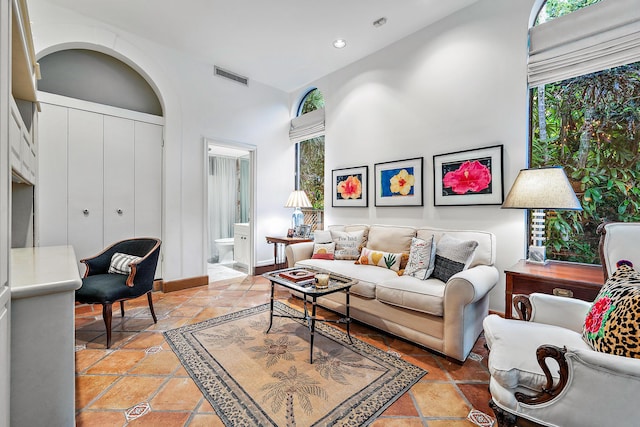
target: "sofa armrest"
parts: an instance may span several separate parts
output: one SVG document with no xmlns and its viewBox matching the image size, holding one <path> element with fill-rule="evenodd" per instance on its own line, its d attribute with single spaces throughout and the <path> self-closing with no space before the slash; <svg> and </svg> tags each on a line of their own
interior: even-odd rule
<svg viewBox="0 0 640 427">
<path fill-rule="evenodd" d="M 285 247 L 285 251 L 287 262 L 287 266 L 290 268 L 295 266 L 296 262 L 307 259 L 311 258 L 313 254 L 314 242 L 302 242 L 300 243 L 290 244 Z"/>
<path fill-rule="evenodd" d="M 499 276 L 498 270 L 493 266 L 483 265 L 479 265 L 455 274 L 449 280 L 445 286 L 445 313 L 446 313 L 450 302 L 456 305 L 466 305 L 479 300 L 485 296 L 497 283 Z"/>
<path fill-rule="evenodd" d="M 582 331 L 584 320 L 592 304 L 589 302 L 571 298 L 539 293 L 534 293 L 528 296 L 532 307 L 530 321 L 540 323 L 553 325 L 563 327 L 581 333 Z"/>
<path fill-rule="evenodd" d="M 488 293 L 496 284 L 499 278 L 499 273 L 495 266 L 485 265 L 479 265 L 453 275 L 445 285 L 444 296 L 444 353 L 463 362 L 476 340 L 482 329 L 482 319 L 488 315 Z"/>
</svg>

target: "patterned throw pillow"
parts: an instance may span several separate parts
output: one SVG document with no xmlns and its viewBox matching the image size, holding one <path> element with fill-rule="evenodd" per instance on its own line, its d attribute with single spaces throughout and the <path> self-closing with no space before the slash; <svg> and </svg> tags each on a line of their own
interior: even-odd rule
<svg viewBox="0 0 640 427">
<path fill-rule="evenodd" d="M 408 263 L 404 271 L 404 275 L 409 275 L 424 280 L 430 277 L 433 272 L 435 265 L 436 246 L 435 245 L 434 237 L 432 235 L 428 240 L 412 237 Z"/>
<path fill-rule="evenodd" d="M 436 244 L 436 253 L 434 270 L 432 276 L 446 283 L 449 279 L 453 275 L 468 268 L 478 245 L 477 241 L 465 241 L 458 239 L 446 234 L 444 234 Z"/>
<path fill-rule="evenodd" d="M 312 259 L 321 259 L 334 260 L 334 254 L 336 245 L 333 241 L 332 243 L 318 243 L 314 244 Z"/>
<path fill-rule="evenodd" d="M 601 289 L 585 319 L 583 330 L 583 339 L 593 350 L 616 355 L 635 358 L 640 358 L 640 274 L 625 262 L 618 267 Z"/>
<path fill-rule="evenodd" d="M 363 248 L 360 257 L 356 260 L 356 264 L 370 265 L 383 267 L 397 272 L 399 271 L 403 253 L 391 253 L 371 250 L 367 248 Z"/>
<path fill-rule="evenodd" d="M 137 256 L 126 254 L 116 252 L 112 257 L 110 265 L 107 273 L 129 275 L 131 271 L 131 267 L 128 265 L 134 262 L 138 262 L 142 258 Z"/>
<path fill-rule="evenodd" d="M 356 260 L 359 258 L 363 240 L 364 230 L 350 232 L 336 231 L 331 230 L 332 240 L 336 243 L 334 258 L 337 260 Z"/>
</svg>

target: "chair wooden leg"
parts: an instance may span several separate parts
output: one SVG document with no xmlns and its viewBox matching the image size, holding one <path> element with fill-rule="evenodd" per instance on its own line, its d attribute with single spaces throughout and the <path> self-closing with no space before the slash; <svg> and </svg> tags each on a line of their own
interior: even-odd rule
<svg viewBox="0 0 640 427">
<path fill-rule="evenodd" d="M 122 299 L 120 302 L 121 313 L 121 317 L 124 317 L 125 314 L 124 309 L 124 302 Z"/>
<path fill-rule="evenodd" d="M 155 313 L 154 310 L 152 299 L 152 295 L 151 291 L 147 293 L 147 294 L 149 306 L 154 322 L 155 323 L 157 323 L 157 318 Z"/>
<path fill-rule="evenodd" d="M 111 336 L 112 314 L 112 305 L 113 304 L 109 303 L 102 304 L 103 308 L 102 310 L 104 322 L 105 324 L 107 336 L 107 349 L 109 349 L 111 345 Z"/>
<path fill-rule="evenodd" d="M 495 402 L 491 398 L 489 405 L 495 414 L 498 427 L 515 427 L 517 418 L 516 416 L 504 410 L 495 404 Z"/>
</svg>

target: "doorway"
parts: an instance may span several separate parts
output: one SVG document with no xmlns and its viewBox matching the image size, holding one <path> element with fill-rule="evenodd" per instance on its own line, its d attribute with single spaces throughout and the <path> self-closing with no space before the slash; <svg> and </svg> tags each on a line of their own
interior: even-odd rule
<svg viewBox="0 0 640 427">
<path fill-rule="evenodd" d="M 209 281 L 221 280 L 253 274 L 253 232 L 255 157 L 255 147 L 244 144 L 205 139 L 206 158 L 205 198 L 206 213 L 205 217 L 207 234 L 205 253 Z"/>
</svg>

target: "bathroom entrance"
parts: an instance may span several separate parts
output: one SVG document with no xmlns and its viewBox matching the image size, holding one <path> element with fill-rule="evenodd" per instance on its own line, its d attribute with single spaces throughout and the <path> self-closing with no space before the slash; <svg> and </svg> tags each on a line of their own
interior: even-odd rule
<svg viewBox="0 0 640 427">
<path fill-rule="evenodd" d="M 253 253 L 251 220 L 253 209 L 253 173 L 255 148 L 241 144 L 221 142 L 206 139 L 206 169 L 207 173 L 206 184 L 207 213 L 206 217 L 208 233 L 206 251 L 207 269 L 211 280 L 220 280 L 244 274 L 253 274 Z"/>
</svg>

